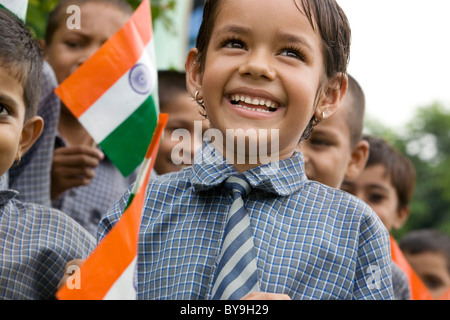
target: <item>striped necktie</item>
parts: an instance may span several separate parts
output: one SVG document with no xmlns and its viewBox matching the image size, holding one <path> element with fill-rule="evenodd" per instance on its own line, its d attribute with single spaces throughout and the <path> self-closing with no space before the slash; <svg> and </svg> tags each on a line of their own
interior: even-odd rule
<svg viewBox="0 0 450 320">
<path fill-rule="evenodd" d="M 222 247 L 222 251 L 220 256 L 212 293 L 213 299 L 227 299 L 234 300 L 239 299 L 251 292 L 259 291 L 259 283 L 257 273 L 256 259 L 254 250 L 253 233 L 248 212 L 245 208 L 243 199 L 251 190 L 250 186 L 243 175 L 229 177 L 225 182 L 225 188 L 232 191 L 233 195 L 233 202 L 230 209 Z"/>
</svg>

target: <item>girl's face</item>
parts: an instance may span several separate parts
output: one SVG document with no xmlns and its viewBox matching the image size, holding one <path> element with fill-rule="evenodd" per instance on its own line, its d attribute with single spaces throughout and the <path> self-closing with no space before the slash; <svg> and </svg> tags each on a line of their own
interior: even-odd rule
<svg viewBox="0 0 450 320">
<path fill-rule="evenodd" d="M 291 156 L 304 130 L 314 114 L 317 105 L 316 115 L 320 115 L 327 107 L 325 96 L 321 94 L 319 103 L 315 100 L 325 76 L 324 70 L 321 38 L 311 25 L 308 19 L 296 6 L 294 1 L 266 0 L 228 0 L 221 3 L 207 51 L 203 74 L 189 62 L 195 54 L 195 49 L 189 53 L 186 66 L 193 85 L 190 89 L 191 95 L 198 89 L 203 98 L 211 127 L 218 129 L 224 134 L 229 129 L 255 130 L 266 129 L 270 135 L 271 129 L 279 130 L 279 158 L 283 159 Z M 327 115 L 333 114 L 331 107 Z"/>
<path fill-rule="evenodd" d="M 58 29 L 54 33 L 51 43 L 45 45 L 44 52 L 44 57 L 53 68 L 59 84 L 69 76 L 83 63 L 100 48 L 100 46 L 119 30 L 127 21 L 130 16 L 114 6 L 103 3 L 86 3 L 80 6 L 81 16 L 81 29 L 69 29 L 65 20 L 61 19 Z"/>
</svg>

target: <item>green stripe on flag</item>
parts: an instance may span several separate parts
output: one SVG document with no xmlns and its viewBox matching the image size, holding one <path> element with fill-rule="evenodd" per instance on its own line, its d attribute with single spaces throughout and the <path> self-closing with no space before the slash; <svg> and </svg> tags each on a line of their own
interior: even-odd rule
<svg viewBox="0 0 450 320">
<path fill-rule="evenodd" d="M 131 115 L 105 139 L 99 144 L 103 151 L 120 172 L 125 177 L 132 173 L 142 162 L 143 160 L 157 124 L 158 112 L 153 96 L 149 96 L 132 115 Z"/>
</svg>

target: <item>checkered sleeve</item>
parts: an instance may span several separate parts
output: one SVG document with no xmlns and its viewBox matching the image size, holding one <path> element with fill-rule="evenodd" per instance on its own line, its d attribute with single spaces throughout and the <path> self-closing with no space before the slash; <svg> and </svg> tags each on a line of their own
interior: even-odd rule
<svg viewBox="0 0 450 320">
<path fill-rule="evenodd" d="M 359 300 L 390 300 L 394 298 L 392 283 L 391 258 L 390 249 L 389 235 L 386 229 L 375 213 L 369 214 L 371 209 L 366 206 L 366 214 L 362 214 L 362 219 L 359 240 L 358 259 L 356 268 L 354 286 L 354 299 Z"/>
<path fill-rule="evenodd" d="M 69 261 L 76 259 L 85 259 L 93 250 L 96 244 L 95 239 L 75 221 L 62 212 L 39 205 L 12 200 L 2 207 L 0 225 L 0 299 L 33 300 L 54 299 L 60 281 L 64 274 L 65 266 Z"/>
</svg>

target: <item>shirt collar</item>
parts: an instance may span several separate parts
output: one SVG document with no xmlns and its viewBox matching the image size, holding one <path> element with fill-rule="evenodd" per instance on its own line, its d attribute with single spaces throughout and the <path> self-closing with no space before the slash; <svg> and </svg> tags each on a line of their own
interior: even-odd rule
<svg viewBox="0 0 450 320">
<path fill-rule="evenodd" d="M 8 172 L 4 173 L 4 174 L 0 176 L 0 191 L 2 191 L 8 189 Z"/>
<path fill-rule="evenodd" d="M 247 179 L 252 188 L 283 196 L 291 195 L 300 188 L 307 180 L 304 170 L 304 160 L 303 156 L 300 152 L 296 152 L 292 157 L 276 162 L 270 163 L 253 168 L 243 173 Z M 210 189 L 219 185 L 230 176 L 238 174 L 238 172 L 232 164 L 229 164 L 220 152 L 216 150 L 211 142 L 206 141 L 194 157 L 194 162 L 191 168 L 191 182 L 196 192 Z"/>
</svg>

